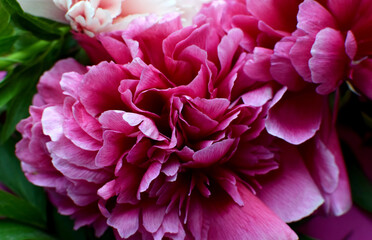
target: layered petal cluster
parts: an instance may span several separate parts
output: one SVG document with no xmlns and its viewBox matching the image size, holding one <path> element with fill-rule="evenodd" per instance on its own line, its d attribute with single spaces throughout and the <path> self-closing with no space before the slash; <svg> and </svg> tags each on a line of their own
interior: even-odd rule
<svg viewBox="0 0 372 240">
<path fill-rule="evenodd" d="M 305 81 L 317 84 L 317 92 L 321 94 L 328 94 L 336 90 L 342 82 L 349 81 L 355 89 L 370 98 L 372 98 L 371 87 L 372 68 L 370 56 L 371 56 L 372 35 L 367 29 L 371 28 L 372 21 L 370 13 L 372 10 L 372 5 L 371 1 L 359 0 L 361 1 L 347 1 L 343 0 L 331 1 L 324 1 L 306 0 L 299 5 L 297 30 L 287 37 L 281 40 L 281 44 L 277 46 L 276 60 L 279 65 L 284 65 L 288 58 L 293 67 L 286 65 L 287 69 L 295 70 Z M 278 59 L 283 56 L 285 60 Z"/>
<path fill-rule="evenodd" d="M 110 179 L 110 172 L 105 169 L 99 169 L 94 162 L 95 156 L 99 146 L 99 141 L 101 137 L 99 125 L 94 123 L 95 120 L 86 114 L 82 105 L 75 101 L 74 94 L 70 92 L 71 96 L 64 94 L 65 89 L 73 88 L 76 81 L 81 75 L 86 73 L 87 69 L 71 59 L 58 62 L 51 71 L 44 73 L 38 85 L 38 93 L 34 96 L 33 104 L 30 108 L 30 117 L 21 121 L 17 126 L 17 130 L 22 133 L 23 138 L 16 146 L 16 155 L 21 161 L 22 168 L 28 180 L 34 184 L 45 188 L 51 201 L 58 207 L 58 211 L 62 214 L 71 216 L 75 221 L 75 229 L 85 225 L 91 225 L 95 227 L 97 236 L 103 234 L 107 227 L 106 220 L 99 212 L 97 190 Z M 92 138 L 92 143 L 83 140 Z"/>
<path fill-rule="evenodd" d="M 224 34 L 208 20 L 203 24 L 182 28 L 181 18 L 169 16 L 160 21 L 152 16 L 132 21 L 126 31 L 97 35 L 100 52 L 114 61 L 104 61 L 87 68 L 70 59 L 60 61 L 41 78 L 29 118 L 21 121 L 17 127 L 24 138 L 17 144 L 16 153 L 29 180 L 35 184 L 46 188 L 53 202 L 62 214 L 69 215 L 76 219 L 76 227 L 83 225 L 94 225 L 99 236 L 108 225 L 113 229 L 118 239 L 297 239 L 296 234 L 284 223 L 298 220 L 310 214 L 324 202 L 324 197 L 299 150 L 291 144 L 269 134 L 265 129 L 268 114 L 287 96 L 285 88 L 267 76 L 259 78 L 252 77 L 251 70 L 262 64 L 254 57 L 260 49 L 248 54 L 240 44 L 246 36 L 240 28 L 231 27 Z M 313 129 L 311 124 L 302 127 Z"/>
<path fill-rule="evenodd" d="M 313 80 L 309 69 L 312 56 L 311 47 L 314 41 L 306 49 L 302 44 L 305 38 L 312 38 L 301 27 L 301 22 L 306 20 L 309 27 L 316 28 L 320 16 L 309 10 L 308 12 L 311 16 L 303 17 L 304 7 L 314 1 L 291 0 L 281 1 L 215 1 L 205 6 L 195 18 L 195 22 L 199 24 L 208 22 L 216 26 L 219 30 L 219 34 L 223 34 L 232 28 L 238 28 L 244 33 L 244 37 L 240 44 L 245 51 L 250 52 L 249 57 L 252 64 L 245 66 L 245 72 L 249 77 L 258 81 L 266 81 L 272 78 L 288 89 L 279 101 L 269 109 L 267 118 L 265 123 L 267 131 L 272 135 L 280 138 L 292 144 L 298 145 L 309 169 L 325 199 L 324 209 L 330 214 L 340 215 L 346 212 L 351 206 L 350 191 L 342 155 L 338 142 L 338 138 L 328 105 L 328 96 L 319 94 L 320 85 Z M 326 69 L 334 76 L 342 74 L 345 68 L 325 66 L 324 62 L 312 65 L 316 68 Z M 331 82 L 333 78 L 323 75 L 322 80 Z M 321 4 L 316 2 L 321 7 L 328 5 L 325 3 Z M 334 58 L 328 63 L 336 64 Z"/>
</svg>

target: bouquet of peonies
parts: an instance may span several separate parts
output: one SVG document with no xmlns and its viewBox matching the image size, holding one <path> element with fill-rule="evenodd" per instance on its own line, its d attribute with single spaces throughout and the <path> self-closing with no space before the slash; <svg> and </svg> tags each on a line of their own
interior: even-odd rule
<svg viewBox="0 0 372 240">
<path fill-rule="evenodd" d="M 372 233 L 372 30 L 372 0 L 93 0 L 0 0 L 0 239 L 33 240 L 71 239 L 192 240 L 241 240 L 341 239 L 368 240 Z"/>
</svg>

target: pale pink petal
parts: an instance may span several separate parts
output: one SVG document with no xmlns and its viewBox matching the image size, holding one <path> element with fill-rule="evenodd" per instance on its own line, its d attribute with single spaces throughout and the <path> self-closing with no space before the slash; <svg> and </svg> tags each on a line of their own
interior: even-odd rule
<svg viewBox="0 0 372 240">
<path fill-rule="evenodd" d="M 54 107 L 49 107 L 44 110 L 43 115 L 41 122 L 43 126 L 43 132 L 44 134 L 49 136 L 53 140 L 51 141 L 56 141 L 62 137 L 63 133 L 63 122 L 62 107 L 60 106 L 52 106 Z"/>
<path fill-rule="evenodd" d="M 25 12 L 39 17 L 42 17 L 54 20 L 63 23 L 68 23 L 64 15 L 65 15 L 65 11 L 64 11 L 60 9 L 54 4 L 53 0 L 17 0 L 17 1 Z"/>
</svg>

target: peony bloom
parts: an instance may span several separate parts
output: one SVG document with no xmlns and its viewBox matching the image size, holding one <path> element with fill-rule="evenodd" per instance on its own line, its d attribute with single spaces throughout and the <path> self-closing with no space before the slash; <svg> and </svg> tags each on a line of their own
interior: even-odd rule
<svg viewBox="0 0 372 240">
<path fill-rule="evenodd" d="M 57 7 L 53 1 L 54 0 L 17 0 L 23 10 L 27 13 L 40 17 L 42 17 L 50 19 L 63 23 L 68 23 L 68 22 L 65 17 L 65 12 Z"/>
<path fill-rule="evenodd" d="M 312 82 L 318 85 L 317 92 L 321 94 L 328 94 L 336 90 L 341 83 L 348 80 L 356 89 L 368 97 L 372 98 L 371 86 L 372 68 L 371 52 L 372 38 L 372 33 L 367 30 L 372 28 L 372 20 L 370 12 L 372 11 L 372 5 L 371 1 L 360 0 L 356 1 L 346 1 L 342 0 L 332 1 L 322 1 L 306 0 L 299 5 L 297 30 L 292 36 L 282 41 L 288 45 L 290 60 L 296 70 L 305 81 Z"/>
<path fill-rule="evenodd" d="M 109 179 L 109 172 L 102 170 L 95 172 L 97 168 L 94 163 L 94 146 L 84 146 L 80 143 L 84 140 L 79 138 L 71 142 L 71 137 L 79 133 L 79 126 L 74 121 L 74 117 L 86 117 L 82 111 L 82 107 L 77 104 L 73 105 L 72 97 L 64 96 L 60 86 L 60 80 L 86 73 L 86 68 L 73 61 L 64 61 L 56 63 L 52 71 L 44 73 L 38 85 L 38 94 L 34 95 L 33 104 L 30 108 L 30 117 L 21 121 L 17 126 L 17 130 L 22 133 L 23 138 L 16 146 L 16 156 L 22 160 L 21 165 L 28 180 L 34 184 L 45 188 L 51 201 L 58 207 L 58 211 L 62 214 L 71 216 L 75 221 L 75 229 L 85 225 L 91 225 L 95 227 L 97 236 L 103 234 L 107 227 L 105 219 L 101 214 L 97 205 L 99 199 L 95 192 Z M 65 119 L 60 118 L 60 114 L 67 114 Z M 70 108 L 63 109 L 64 105 L 70 104 Z M 84 125 L 89 128 L 89 121 Z M 64 132 L 60 131 L 65 125 Z M 68 86 L 72 84 L 68 82 Z"/>
<path fill-rule="evenodd" d="M 253 53 L 248 56 L 251 64 L 245 64 L 244 71 L 247 76 L 258 81 L 267 81 L 272 78 L 288 89 L 278 103 L 271 107 L 268 111 L 268 116 L 265 122 L 267 131 L 272 135 L 280 138 L 292 144 L 299 145 L 302 154 L 306 160 L 306 164 L 322 193 L 325 200 L 324 208 L 327 213 L 338 215 L 345 213 L 351 206 L 350 190 L 346 172 L 333 120 L 328 109 L 328 97 L 319 95 L 316 90 L 316 86 L 312 81 L 307 81 L 292 61 L 292 54 L 297 53 L 299 58 L 307 58 L 307 53 L 301 52 L 303 48 L 293 48 L 297 38 L 305 33 L 297 29 L 298 25 L 299 7 L 302 1 L 296 0 L 274 1 L 216 1 L 204 6 L 195 18 L 195 22 L 199 24 L 207 22 L 214 25 L 218 29 L 219 34 L 224 34 L 233 28 L 238 28 L 245 34 L 239 45 L 248 52 Z"/>
<path fill-rule="evenodd" d="M 94 225 L 99 236 L 107 225 L 113 229 L 118 239 L 257 239 L 297 239 L 296 234 L 284 223 L 298 220 L 310 214 L 324 202 L 322 195 L 307 168 L 303 158 L 296 147 L 267 133 L 265 129 L 267 111 L 280 102 L 285 89 L 273 80 L 257 80 L 246 75 L 246 70 L 259 65 L 251 54 L 247 54 L 240 45 L 245 33 L 234 27 L 221 37 L 219 30 L 209 23 L 182 28 L 180 18 L 169 16 L 160 21 L 153 17 L 141 18 L 132 22 L 126 31 L 97 35 L 98 40 L 106 54 L 116 62 L 103 61 L 96 65 L 85 68 L 72 59 L 63 60 L 59 62 L 41 78 L 33 105 L 30 109 L 31 116 L 20 123 L 17 128 L 24 138 L 17 144 L 16 152 L 22 163 L 22 168 L 30 181 L 46 188 L 53 202 L 62 214 L 69 215 L 76 219 L 77 225 Z"/>
<path fill-rule="evenodd" d="M 150 14 L 157 14 L 159 17 L 169 13 L 177 13 L 181 15 L 184 25 L 190 25 L 193 17 L 204 3 L 211 0 L 87 0 L 53 0 L 54 6 L 51 0 L 17 0 L 26 12 L 36 15 L 63 22 L 67 20 L 75 31 L 82 32 L 92 37 L 97 33 L 106 32 L 117 30 L 124 30 L 133 19 L 142 16 L 146 16 Z M 60 16 L 65 14 L 65 20 Z M 37 4 L 38 8 L 33 4 Z"/>
</svg>

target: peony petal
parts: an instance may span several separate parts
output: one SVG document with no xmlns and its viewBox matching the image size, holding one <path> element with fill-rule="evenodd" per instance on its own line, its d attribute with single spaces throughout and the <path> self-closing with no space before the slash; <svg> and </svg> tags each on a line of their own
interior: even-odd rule
<svg viewBox="0 0 372 240">
<path fill-rule="evenodd" d="M 108 129 L 123 133 L 124 134 L 128 135 L 136 130 L 135 129 L 135 128 L 131 126 L 123 119 L 124 111 L 114 110 L 109 110 L 104 112 L 103 112 L 98 119 L 103 129 Z"/>
<path fill-rule="evenodd" d="M 331 28 L 325 28 L 320 31 L 316 36 L 316 38 L 311 50 L 312 57 L 309 61 L 309 66 L 311 71 L 312 79 L 313 83 L 320 83 L 320 86 L 317 87 L 317 92 L 321 94 L 328 94 L 335 90 L 341 83 L 344 79 L 346 74 L 346 69 L 348 61 L 345 51 L 344 40 L 342 33 L 338 31 Z"/>
<path fill-rule="evenodd" d="M 52 154 L 52 162 L 55 168 L 59 171 L 65 176 L 71 179 L 75 180 L 79 180 L 88 181 L 88 182 L 101 184 L 102 182 L 106 181 L 109 175 L 107 171 L 92 170 L 82 167 L 77 166 L 66 160 L 58 157 L 58 156 Z"/>
<path fill-rule="evenodd" d="M 144 228 L 151 233 L 155 233 L 161 226 L 163 222 L 164 217 L 166 213 L 166 207 L 161 207 L 155 204 L 151 204 L 151 205 L 144 207 L 142 211 L 142 219 Z"/>
<path fill-rule="evenodd" d="M 94 160 L 97 153 L 98 152 L 92 151 L 87 151 L 80 148 L 75 145 L 69 140 L 65 137 L 62 137 L 57 141 L 46 142 L 46 146 L 49 152 L 51 152 L 59 157 L 67 160 L 78 166 L 85 167 L 91 169 L 98 169 L 99 167 L 95 164 L 95 160 Z"/>
<path fill-rule="evenodd" d="M 249 92 L 242 95 L 242 99 L 245 105 L 255 107 L 260 107 L 267 103 L 267 102 L 273 98 L 273 93 L 274 95 L 273 88 L 269 85 L 268 84 Z"/>
<path fill-rule="evenodd" d="M 86 132 L 88 135 L 97 140 L 100 141 L 102 140 L 102 130 L 100 125 L 96 118 L 93 117 L 87 113 L 85 109 L 81 104 L 77 103 L 73 105 L 72 112 L 74 117 L 76 121 L 84 132 Z"/>
<path fill-rule="evenodd" d="M 312 82 L 311 75 L 311 73 L 308 62 L 311 57 L 311 49 L 313 45 L 315 39 L 311 37 L 307 36 L 302 36 L 304 37 L 299 37 L 297 38 L 295 43 L 291 49 L 290 50 L 289 54 L 291 62 L 293 66 L 298 73 L 304 80 L 308 82 Z"/>
<path fill-rule="evenodd" d="M 346 36 L 345 45 L 345 51 L 349 59 L 353 60 L 355 57 L 358 49 L 357 42 L 357 41 L 352 31 L 348 31 Z"/>
<path fill-rule="evenodd" d="M 41 123 L 43 127 L 43 133 L 51 138 L 52 141 L 56 141 L 60 139 L 63 135 L 63 122 L 62 107 L 60 106 L 52 106 L 54 107 L 49 107 L 44 110 L 43 115 L 41 121 Z"/>
<path fill-rule="evenodd" d="M 103 146 L 101 147 L 96 155 L 95 162 L 96 165 L 100 167 L 104 167 L 114 165 L 119 161 L 121 161 L 121 158 L 126 151 L 128 151 L 128 150 L 133 143 L 133 140 L 128 140 L 126 136 L 124 134 L 114 131 L 106 130 L 103 135 Z"/>
<path fill-rule="evenodd" d="M 97 38 L 100 42 L 104 48 L 115 61 L 116 63 L 121 64 L 126 64 L 132 61 L 132 57 L 127 45 L 126 45 L 121 41 L 115 38 L 120 36 L 118 34 L 122 32 L 113 32 L 111 33 L 98 35 Z M 114 35 L 117 34 L 117 36 Z M 99 54 L 94 54 L 97 55 Z M 105 59 L 108 60 L 110 59 Z"/>
<path fill-rule="evenodd" d="M 111 226 L 117 230 L 121 238 L 127 238 L 133 235 L 138 230 L 139 226 L 140 210 L 137 208 L 132 209 L 128 209 L 120 205 L 115 207 L 110 217 L 108 218 L 107 223 L 110 227 Z"/>
<path fill-rule="evenodd" d="M 145 135 L 151 139 L 161 141 L 159 140 L 164 140 L 164 137 L 161 136 L 154 122 L 150 119 L 142 115 L 134 113 L 129 112 L 125 112 L 122 117 L 130 126 L 137 126 L 140 131 Z"/>
<path fill-rule="evenodd" d="M 228 108 L 230 103 L 227 99 L 221 98 L 207 99 L 196 97 L 198 98 L 193 99 L 192 102 L 200 111 L 204 113 L 208 116 L 213 119 L 217 119 L 219 117 L 223 115 Z"/>
<path fill-rule="evenodd" d="M 227 154 L 233 144 L 235 140 L 233 139 L 227 139 L 213 144 L 194 153 L 193 158 L 194 161 L 190 164 L 194 166 L 208 166 L 213 164 L 219 161 L 222 161 L 223 157 Z"/>
<path fill-rule="evenodd" d="M 280 101 L 273 106 L 270 110 L 266 122 L 266 127 L 268 132 L 273 135 L 283 139 L 292 144 L 300 144 L 312 137 L 320 127 L 322 116 L 322 107 L 325 99 L 311 90 L 313 89 L 306 89 L 300 92 L 287 92 Z"/>
<path fill-rule="evenodd" d="M 303 145 L 301 150 L 313 177 L 322 193 L 325 200 L 324 208 L 326 213 L 336 215 L 340 215 L 348 211 L 352 204 L 349 184 L 341 149 L 335 127 L 333 124 L 330 111 L 329 112 L 328 108 L 324 110 L 323 122 L 321 128 L 315 137 L 315 138 Z"/>
<path fill-rule="evenodd" d="M 43 17 L 49 19 L 63 23 L 68 23 L 64 15 L 65 15 L 65 11 L 60 9 L 56 6 L 52 0 L 17 0 L 17 1 L 25 12 L 39 17 Z"/>
<path fill-rule="evenodd" d="M 156 161 L 151 164 L 144 175 L 140 183 L 139 188 L 137 194 L 137 199 L 141 200 L 140 199 L 140 194 L 148 189 L 152 181 L 158 177 L 160 173 L 161 168 L 162 164 Z"/>
<path fill-rule="evenodd" d="M 280 1 L 270 0 L 262 1 L 246 0 L 247 10 L 253 15 L 257 18 L 276 29 L 281 30 L 285 30 L 291 33 L 295 28 L 296 16 L 298 8 L 298 5 L 300 1 L 296 0 L 284 0 Z"/>
<path fill-rule="evenodd" d="M 252 79 L 256 81 L 268 81 L 272 79 L 272 77 L 269 70 L 270 68 L 270 59 L 273 53 L 273 50 L 260 47 L 255 47 L 254 51 L 252 55 L 248 55 L 252 58 L 248 60 L 244 66 L 244 71 L 247 76 Z"/>
<path fill-rule="evenodd" d="M 231 64 L 232 66 L 232 61 L 235 54 L 239 46 L 239 44 L 243 38 L 243 33 L 240 29 L 234 28 L 227 33 L 227 35 L 222 38 L 220 43 L 218 46 L 218 55 L 221 65 L 220 75 L 225 75 L 230 69 Z"/>
<path fill-rule="evenodd" d="M 52 69 L 46 72 L 41 76 L 39 84 L 37 86 L 38 91 L 46 103 L 60 104 L 63 103 L 64 96 L 63 96 L 61 87 L 60 82 L 64 73 L 71 72 L 75 72 L 81 74 L 85 73 L 86 71 L 85 67 L 80 64 L 75 60 L 71 58 L 59 61 L 54 65 Z"/>
<path fill-rule="evenodd" d="M 100 114 L 106 110 L 110 110 L 115 109 L 119 110 L 123 108 L 123 106 L 118 88 L 122 79 L 126 79 L 124 73 L 121 67 L 113 63 L 102 62 L 95 66 L 91 67 L 87 74 L 84 77 L 79 89 L 80 95 L 80 100 L 86 109 L 88 113 L 94 117 Z"/>
<path fill-rule="evenodd" d="M 285 37 L 276 44 L 274 49 L 274 53 L 271 57 L 271 61 L 270 72 L 274 79 L 283 85 L 288 87 L 289 91 L 299 91 L 305 87 L 305 83 L 303 79 L 299 76 L 291 62 L 290 56 L 290 52 L 295 43 L 295 39 L 292 37 Z"/>
<path fill-rule="evenodd" d="M 279 169 L 263 177 L 263 180 L 259 180 L 262 190 L 259 190 L 257 196 L 274 212 L 285 222 L 291 222 L 299 220 L 313 213 L 324 201 L 322 195 L 308 171 L 301 156 L 295 147 L 283 142 L 277 142 L 281 150 L 280 155 Z"/>
<path fill-rule="evenodd" d="M 321 30 L 325 28 L 329 27 L 337 29 L 337 25 L 334 18 L 321 4 L 316 1 L 312 0 L 306 0 L 299 5 L 299 9 L 297 17 L 298 21 L 297 28 L 304 30 L 308 34 L 313 37 Z"/>
<path fill-rule="evenodd" d="M 283 240 L 298 239 L 295 233 L 253 194 L 246 187 L 241 184 L 238 184 L 239 191 L 244 201 L 244 206 L 240 207 L 229 199 L 223 196 L 219 196 L 218 198 L 210 199 L 207 202 L 203 203 L 203 222 L 205 227 L 208 227 L 208 239 L 223 240 L 248 239 L 270 239 Z"/>
</svg>

